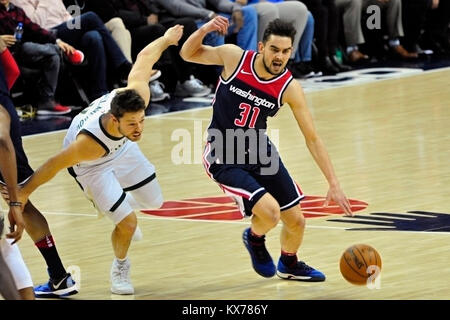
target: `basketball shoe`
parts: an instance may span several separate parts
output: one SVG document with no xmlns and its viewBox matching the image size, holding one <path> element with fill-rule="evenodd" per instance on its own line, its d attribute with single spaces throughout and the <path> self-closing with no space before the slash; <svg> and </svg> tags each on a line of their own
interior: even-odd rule
<svg viewBox="0 0 450 320">
<path fill-rule="evenodd" d="M 261 237 L 260 239 L 256 240 L 251 239 L 251 232 L 249 227 L 243 233 L 243 241 L 245 246 L 249 252 L 251 257 L 253 267 L 256 272 L 260 275 L 264 277 L 270 277 L 274 276 L 276 271 L 275 266 L 272 259 L 265 246 L 265 236 Z"/>
<path fill-rule="evenodd" d="M 298 261 L 297 264 L 292 267 L 287 267 L 280 259 L 278 263 L 277 270 L 277 276 L 283 279 L 304 281 L 313 282 L 318 282 L 325 281 L 325 275 L 321 272 L 309 266 L 303 261 Z"/>
<path fill-rule="evenodd" d="M 63 279 L 59 280 L 49 279 L 48 283 L 34 287 L 34 293 L 37 298 L 50 298 L 68 296 L 78 293 L 78 289 L 76 283 L 72 278 L 70 273 L 67 273 Z"/>
<path fill-rule="evenodd" d="M 131 282 L 130 277 L 130 263 L 127 257 L 126 261 L 120 262 L 115 258 L 112 264 L 110 276 L 111 276 L 111 292 L 115 294 L 124 295 L 134 294 L 134 289 Z"/>
</svg>

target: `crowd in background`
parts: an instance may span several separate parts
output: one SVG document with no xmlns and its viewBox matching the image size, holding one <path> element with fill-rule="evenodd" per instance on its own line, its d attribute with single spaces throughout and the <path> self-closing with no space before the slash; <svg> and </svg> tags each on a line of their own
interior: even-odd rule
<svg viewBox="0 0 450 320">
<path fill-rule="evenodd" d="M 216 66 L 201 66 L 186 62 L 179 56 L 179 50 L 186 39 L 206 22 L 218 15 L 223 15 L 231 20 L 228 35 L 212 34 L 205 38 L 205 44 L 216 46 L 226 43 L 233 43 L 247 50 L 256 50 L 266 25 L 274 19 L 279 18 L 292 22 L 297 32 L 293 46 L 293 51 L 288 67 L 296 78 L 335 74 L 363 66 L 369 61 L 404 60 L 414 61 L 426 54 L 431 54 L 450 57 L 449 29 L 450 15 L 450 1 L 437 0 L 204 0 L 0 0 L 0 35 L 12 53 L 19 66 L 21 74 L 12 92 L 22 92 L 22 100 L 17 100 L 17 104 L 28 104 L 37 116 L 61 115 L 80 110 L 89 103 L 112 89 L 126 84 L 127 76 L 138 53 L 148 43 L 163 35 L 166 30 L 176 24 L 184 25 L 184 34 L 178 47 L 173 46 L 165 52 L 156 66 L 149 84 L 152 102 L 165 100 L 173 97 L 204 97 L 211 94 L 220 71 Z"/>
</svg>

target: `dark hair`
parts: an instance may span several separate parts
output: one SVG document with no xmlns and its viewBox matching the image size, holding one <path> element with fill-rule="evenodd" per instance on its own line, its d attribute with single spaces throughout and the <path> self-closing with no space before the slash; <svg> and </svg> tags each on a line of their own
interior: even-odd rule
<svg viewBox="0 0 450 320">
<path fill-rule="evenodd" d="M 118 92 L 114 97 L 111 102 L 111 106 L 110 113 L 117 118 L 121 118 L 126 112 L 135 112 L 145 110 L 146 106 L 144 101 L 140 95 L 138 94 L 136 90 L 132 89 L 129 89 Z"/>
<path fill-rule="evenodd" d="M 270 36 L 271 35 L 275 35 L 285 37 L 290 37 L 292 41 L 293 42 L 294 42 L 294 38 L 296 33 L 296 31 L 292 24 L 286 21 L 284 21 L 280 19 L 275 19 L 269 23 L 264 32 L 262 43 L 266 43 Z"/>
</svg>

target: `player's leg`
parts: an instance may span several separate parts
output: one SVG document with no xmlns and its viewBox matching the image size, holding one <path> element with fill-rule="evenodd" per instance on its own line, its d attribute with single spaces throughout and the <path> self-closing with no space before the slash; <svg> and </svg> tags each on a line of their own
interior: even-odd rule
<svg viewBox="0 0 450 320">
<path fill-rule="evenodd" d="M 325 276 L 320 272 L 310 267 L 303 262 L 297 260 L 297 253 L 301 245 L 303 238 L 305 226 L 305 219 L 302 213 L 299 203 L 304 196 L 300 188 L 290 176 L 280 159 L 279 162 L 279 168 L 275 175 L 273 175 L 268 178 L 263 176 L 259 180 L 274 197 L 280 205 L 281 209 L 281 219 L 283 223 L 280 237 L 281 247 L 281 255 L 277 267 L 277 275 L 284 279 L 289 279 L 307 281 L 325 281 Z"/>
<path fill-rule="evenodd" d="M 283 223 L 280 240 L 281 244 L 281 255 L 277 267 L 277 274 L 280 278 L 287 279 L 316 282 L 325 280 L 325 275 L 321 272 L 309 266 L 302 261 L 298 261 L 297 254 L 303 239 L 305 224 L 305 219 L 302 213 L 299 205 L 281 212 L 281 219 Z"/>
<path fill-rule="evenodd" d="M 50 278 L 48 282 L 42 285 L 39 285 L 34 288 L 36 296 L 41 297 L 46 297 L 65 296 L 72 295 L 77 293 L 77 286 L 69 273 L 67 273 L 62 263 L 58 253 L 52 236 L 50 232 L 48 224 L 45 218 L 36 207 L 29 200 L 24 208 L 23 215 L 26 231 L 30 236 L 47 263 L 47 268 Z M 2 192 L 2 196 L 7 203 L 9 200 L 9 194 Z M 22 165 L 19 159 L 18 166 L 26 169 L 28 165 L 27 161 L 26 166 Z M 21 175 L 25 170 L 21 170 L 19 174 Z"/>
<path fill-rule="evenodd" d="M 9 267 L 3 257 L 2 250 L 0 250 L 0 294 L 4 299 L 9 300 L 19 300 L 20 296 L 17 289 L 12 275 Z M 3 232 L 3 217 L 4 216 L 0 215 L 0 246 L 2 241 L 1 237 Z"/>
<path fill-rule="evenodd" d="M 48 274 L 50 278 L 47 284 L 35 286 L 35 292 L 38 297 L 51 297 L 64 295 L 65 296 L 73 295 L 77 293 L 77 286 L 71 275 L 67 272 L 62 263 L 56 247 L 55 242 L 51 233 L 46 219 L 38 209 L 29 200 L 24 209 L 23 214 L 25 226 L 27 232 L 46 261 Z"/>
<path fill-rule="evenodd" d="M 132 195 L 129 200 L 132 205 L 133 209 L 159 208 L 163 202 L 163 197 L 159 183 L 156 175 L 154 166 L 143 154 L 136 143 L 131 143 L 127 150 L 115 161 L 114 166 L 115 175 L 124 191 Z"/>
<path fill-rule="evenodd" d="M 137 212 L 142 209 L 158 208 L 162 206 L 163 202 L 163 197 L 159 183 L 155 171 L 155 167 L 143 154 L 136 143 L 132 143 L 129 148 L 114 164 L 116 177 L 123 189 L 127 194 L 127 200 L 133 209 Z M 142 233 L 138 225 L 132 240 L 140 240 L 142 237 Z"/>
<path fill-rule="evenodd" d="M 15 285 L 22 300 L 34 300 L 35 297 L 33 289 L 33 284 L 29 270 L 25 264 L 17 244 L 11 245 L 12 240 L 8 239 L 0 239 L 0 250 L 3 257 L 8 267 L 11 272 Z"/>
<path fill-rule="evenodd" d="M 137 226 L 137 220 L 136 215 L 133 210 L 129 214 L 118 223 L 116 225 L 112 233 L 111 239 L 114 253 L 117 260 L 121 261 L 127 258 L 127 253 L 130 246 L 130 243 Z"/>
<path fill-rule="evenodd" d="M 110 218 L 114 224 L 114 229 L 111 236 L 112 245 L 114 253 L 114 257 L 111 268 L 111 291 L 116 294 L 133 294 L 134 292 L 130 277 L 130 262 L 127 255 L 130 243 L 137 226 L 137 221 L 135 213 L 128 200 L 126 194 L 123 190 L 114 172 L 116 168 L 110 167 L 95 174 L 75 177 L 82 187 L 84 191 L 95 204 L 96 208 Z"/>
<path fill-rule="evenodd" d="M 273 196 L 266 192 L 254 205 L 251 210 L 252 214 L 251 227 L 252 232 L 258 235 L 264 235 L 272 229 L 277 225 L 280 219 L 280 207 L 278 203 Z"/>
<path fill-rule="evenodd" d="M 4 299 L 9 300 L 20 300 L 21 298 L 15 285 L 13 277 L 5 261 L 2 256 L 1 251 L 0 254 L 0 294 Z"/>
<path fill-rule="evenodd" d="M 128 207 L 129 213 L 124 218 L 117 222 L 113 220 L 116 225 L 112 233 L 111 238 L 113 248 L 115 257 L 112 263 L 110 272 L 111 282 L 111 292 L 117 294 L 125 295 L 134 293 L 134 288 L 131 282 L 130 270 L 131 264 L 128 256 L 128 252 L 133 235 L 137 227 L 137 220 L 136 215 L 129 204 L 124 204 L 122 210 L 124 210 L 124 207 Z M 120 208 L 116 213 L 120 214 Z"/>
</svg>

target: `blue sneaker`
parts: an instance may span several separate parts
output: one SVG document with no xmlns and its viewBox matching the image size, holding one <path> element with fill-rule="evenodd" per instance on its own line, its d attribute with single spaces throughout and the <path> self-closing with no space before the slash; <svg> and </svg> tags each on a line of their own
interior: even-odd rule
<svg viewBox="0 0 450 320">
<path fill-rule="evenodd" d="M 278 263 L 277 270 L 277 276 L 283 279 L 304 281 L 311 282 L 318 282 L 325 281 L 325 275 L 321 272 L 309 266 L 302 261 L 298 261 L 296 266 L 293 268 L 289 268 L 282 263 L 281 258 Z"/>
<path fill-rule="evenodd" d="M 64 297 L 72 295 L 78 293 L 76 283 L 68 272 L 65 277 L 61 280 L 56 283 L 51 279 L 45 284 L 34 287 L 34 293 L 37 298 L 47 298 Z"/>
<path fill-rule="evenodd" d="M 276 269 L 272 259 L 266 248 L 264 243 L 265 239 L 263 237 L 261 245 L 253 245 L 249 242 L 250 232 L 250 227 L 244 231 L 243 236 L 243 242 L 250 254 L 254 270 L 260 275 L 264 277 L 271 277 L 275 275 Z"/>
</svg>

